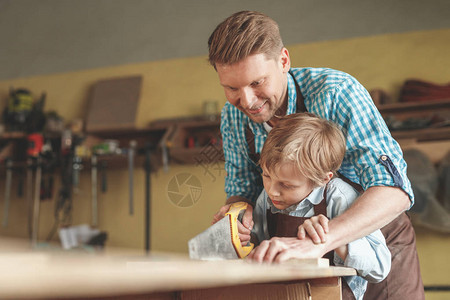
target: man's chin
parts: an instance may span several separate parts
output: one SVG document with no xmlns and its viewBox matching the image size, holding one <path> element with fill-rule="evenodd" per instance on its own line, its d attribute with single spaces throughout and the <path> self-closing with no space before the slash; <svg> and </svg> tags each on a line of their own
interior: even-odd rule
<svg viewBox="0 0 450 300">
<path fill-rule="evenodd" d="M 251 114 L 247 112 L 244 112 L 251 120 L 257 123 L 262 123 L 266 122 L 270 120 L 270 117 L 264 114 Z"/>
</svg>

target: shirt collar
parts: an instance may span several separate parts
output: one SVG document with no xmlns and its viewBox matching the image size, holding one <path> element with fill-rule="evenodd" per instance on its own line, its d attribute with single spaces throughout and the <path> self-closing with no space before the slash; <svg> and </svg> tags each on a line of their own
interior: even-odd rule
<svg viewBox="0 0 450 300">
<path fill-rule="evenodd" d="M 316 205 L 320 203 L 323 200 L 324 196 L 324 192 L 325 186 L 320 186 L 322 187 L 318 187 L 314 188 L 312 192 L 307 196 L 305 200 L 308 199 L 308 200 L 311 204 Z"/>
<path fill-rule="evenodd" d="M 269 205 L 270 209 L 272 213 L 279 213 L 288 214 L 289 212 L 299 210 L 305 207 L 307 207 L 313 205 L 317 205 L 323 200 L 324 196 L 324 192 L 325 186 L 320 186 L 322 187 L 317 187 L 313 189 L 313 190 L 306 198 L 296 205 L 291 206 L 283 210 L 277 209 L 273 204 L 266 192 L 264 191 L 266 195 L 266 199 Z"/>
</svg>

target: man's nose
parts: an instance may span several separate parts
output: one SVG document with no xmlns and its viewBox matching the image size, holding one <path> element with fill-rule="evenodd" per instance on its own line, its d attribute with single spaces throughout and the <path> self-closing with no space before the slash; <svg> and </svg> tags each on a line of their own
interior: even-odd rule
<svg viewBox="0 0 450 300">
<path fill-rule="evenodd" d="M 240 100 L 241 106 L 245 108 L 246 109 L 250 109 L 255 102 L 256 97 L 253 90 L 250 88 L 246 88 L 241 90 Z"/>
</svg>

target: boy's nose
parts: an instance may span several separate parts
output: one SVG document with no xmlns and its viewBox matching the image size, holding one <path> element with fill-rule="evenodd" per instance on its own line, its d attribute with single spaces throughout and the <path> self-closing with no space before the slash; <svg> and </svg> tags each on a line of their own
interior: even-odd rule
<svg viewBox="0 0 450 300">
<path fill-rule="evenodd" d="M 280 194 L 278 190 L 275 186 L 275 185 L 272 184 L 269 189 L 268 193 L 269 197 L 272 197 L 270 198 L 275 197 L 280 195 Z"/>
</svg>

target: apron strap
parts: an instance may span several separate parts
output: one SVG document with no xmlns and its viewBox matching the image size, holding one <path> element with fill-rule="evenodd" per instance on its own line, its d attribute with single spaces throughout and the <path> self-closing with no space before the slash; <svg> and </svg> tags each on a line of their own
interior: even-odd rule
<svg viewBox="0 0 450 300">
<path fill-rule="evenodd" d="M 316 216 L 320 214 L 321 214 L 327 217 L 327 209 L 326 211 L 327 205 L 327 200 L 326 202 L 327 196 L 327 190 L 328 184 L 327 184 L 324 189 L 323 193 L 323 197 L 322 201 L 319 204 L 315 205 L 314 206 L 314 215 Z"/>
<path fill-rule="evenodd" d="M 249 149 L 249 156 L 252 161 L 257 165 L 259 165 L 260 155 L 261 154 L 256 152 L 255 137 L 253 132 L 249 126 L 249 123 L 246 128 L 245 135 L 246 141 L 248 145 Z"/>
</svg>

